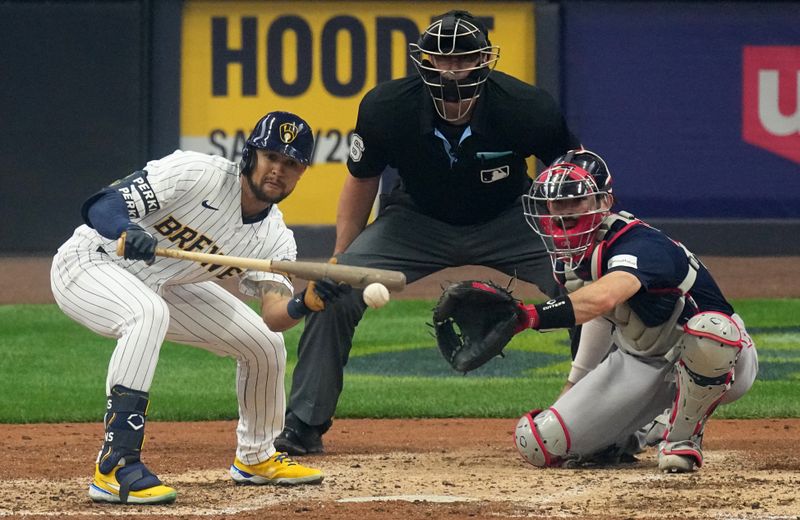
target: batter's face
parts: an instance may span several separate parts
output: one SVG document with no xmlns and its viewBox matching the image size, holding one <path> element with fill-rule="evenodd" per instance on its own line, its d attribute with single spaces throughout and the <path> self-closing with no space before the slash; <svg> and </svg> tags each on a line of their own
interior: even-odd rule
<svg viewBox="0 0 800 520">
<path fill-rule="evenodd" d="M 286 198 L 295 188 L 302 174 L 306 170 L 306 166 L 289 156 L 273 151 L 257 149 L 253 168 L 250 175 L 245 175 L 246 182 L 252 197 L 263 203 L 272 204 L 278 203 Z"/>
</svg>

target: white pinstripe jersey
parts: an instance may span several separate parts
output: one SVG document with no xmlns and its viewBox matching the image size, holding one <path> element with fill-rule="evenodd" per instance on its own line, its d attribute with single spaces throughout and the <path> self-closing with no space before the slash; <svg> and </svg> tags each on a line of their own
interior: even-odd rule
<svg viewBox="0 0 800 520">
<path fill-rule="evenodd" d="M 296 260 L 297 250 L 293 232 L 287 228 L 277 204 L 272 206 L 265 219 L 245 225 L 242 219 L 239 165 L 222 157 L 178 150 L 164 158 L 148 162 L 146 168 L 110 185 L 123 194 L 131 221 L 137 223 L 156 237 L 160 247 L 274 260 Z M 165 285 L 188 284 L 240 275 L 239 291 L 257 297 L 255 281 L 274 280 L 284 284 L 293 291 L 291 281 L 279 274 L 254 271 L 242 271 L 237 268 L 209 265 L 158 256 L 150 267 L 141 261 L 124 260 L 116 255 L 116 241 L 106 239 L 87 225 L 77 227 L 73 236 L 62 248 L 73 247 L 96 249 L 100 246 L 115 261 L 156 291 Z"/>
</svg>

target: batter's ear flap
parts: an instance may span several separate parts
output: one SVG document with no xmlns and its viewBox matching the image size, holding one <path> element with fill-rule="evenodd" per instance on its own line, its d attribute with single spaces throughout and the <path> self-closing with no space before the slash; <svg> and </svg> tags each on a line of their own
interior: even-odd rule
<svg viewBox="0 0 800 520">
<path fill-rule="evenodd" d="M 240 172 L 248 176 L 253 166 L 254 158 L 254 153 L 249 145 L 247 145 L 243 148 L 240 163 Z"/>
</svg>

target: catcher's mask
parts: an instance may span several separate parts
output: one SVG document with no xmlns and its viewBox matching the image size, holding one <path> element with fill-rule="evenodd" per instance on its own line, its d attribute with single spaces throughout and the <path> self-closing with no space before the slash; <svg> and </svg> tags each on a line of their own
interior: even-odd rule
<svg viewBox="0 0 800 520">
<path fill-rule="evenodd" d="M 571 151 L 556 160 L 535 179 L 528 193 L 522 197 L 526 221 L 543 240 L 550 254 L 555 272 L 562 272 L 575 269 L 585 259 L 590 257 L 596 244 L 596 233 L 604 217 L 609 213 L 613 200 L 611 193 L 611 176 L 603 159 L 592 152 L 580 149 Z"/>
<path fill-rule="evenodd" d="M 274 111 L 262 117 L 255 126 L 243 147 L 240 168 L 245 175 L 249 175 L 253 166 L 255 149 L 260 149 L 274 151 L 293 158 L 306 167 L 310 164 L 314 146 L 314 137 L 311 127 L 304 119 L 290 112 Z"/>
<path fill-rule="evenodd" d="M 468 12 L 455 10 L 436 17 L 420 36 L 418 42 L 409 45 L 410 56 L 417 70 L 430 93 L 439 116 L 447 121 L 455 121 L 467 114 L 480 95 L 481 88 L 496 65 L 499 58 L 499 46 L 492 45 L 487 36 L 488 32 L 484 24 Z M 457 114 L 447 116 L 444 105 L 445 101 L 459 103 Z"/>
</svg>

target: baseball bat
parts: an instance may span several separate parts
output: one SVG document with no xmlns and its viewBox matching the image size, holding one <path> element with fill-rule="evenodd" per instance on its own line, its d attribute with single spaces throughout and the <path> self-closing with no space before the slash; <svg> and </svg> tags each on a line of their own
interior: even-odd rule
<svg viewBox="0 0 800 520">
<path fill-rule="evenodd" d="M 270 272 L 275 272 L 293 275 L 306 280 L 316 280 L 327 277 L 337 282 L 344 282 L 355 288 L 363 288 L 372 283 L 381 283 L 390 290 L 398 292 L 404 289 L 406 282 L 404 273 L 397 271 L 363 267 L 342 265 L 319 262 L 269 260 L 185 251 L 178 249 L 156 247 L 154 255 L 158 256 L 211 264 Z M 116 253 L 120 257 L 124 256 L 125 233 L 118 240 Z"/>
</svg>

